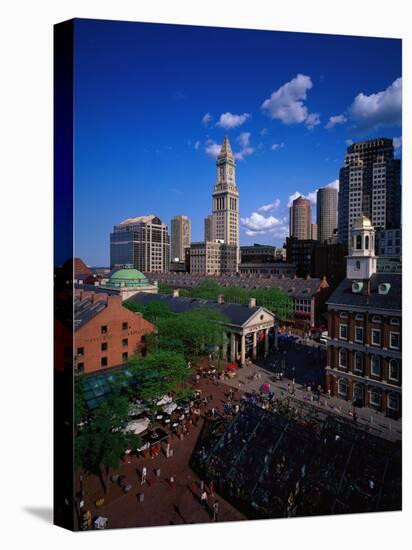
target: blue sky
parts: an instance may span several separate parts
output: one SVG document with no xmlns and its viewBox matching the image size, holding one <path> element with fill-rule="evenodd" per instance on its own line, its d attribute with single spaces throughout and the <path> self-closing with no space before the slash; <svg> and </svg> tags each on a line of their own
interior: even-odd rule
<svg viewBox="0 0 412 550">
<path fill-rule="evenodd" d="M 109 234 L 115 224 L 128 217 L 154 213 L 168 224 L 174 215 L 183 214 L 192 219 L 192 240 L 203 240 L 203 220 L 211 211 L 211 195 L 216 177 L 214 153 L 227 133 L 237 157 L 237 182 L 240 194 L 241 244 L 257 242 L 281 245 L 288 230 L 288 201 L 298 193 L 315 200 L 315 189 L 330 184 L 335 185 L 347 146 L 353 141 L 381 136 L 395 138 L 396 154 L 401 155 L 401 40 L 262 31 L 85 20 L 75 20 L 75 251 L 88 265 L 109 265 Z"/>
</svg>

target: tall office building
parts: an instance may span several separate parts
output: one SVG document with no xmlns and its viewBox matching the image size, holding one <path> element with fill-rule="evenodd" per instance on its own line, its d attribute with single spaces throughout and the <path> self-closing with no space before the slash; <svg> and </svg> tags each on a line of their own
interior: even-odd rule
<svg viewBox="0 0 412 550">
<path fill-rule="evenodd" d="M 347 245 L 351 229 L 355 221 L 362 215 L 367 216 L 376 230 L 400 228 L 401 209 L 400 160 L 394 158 L 394 149 L 392 139 L 378 138 L 363 142 L 355 143 L 348 147 L 343 166 L 340 171 L 338 227 L 338 241 Z"/>
<path fill-rule="evenodd" d="M 184 261 L 185 257 L 185 248 L 190 247 L 191 239 L 191 223 L 189 218 L 185 216 L 180 215 L 174 217 L 171 221 L 171 261 L 174 262 Z"/>
<path fill-rule="evenodd" d="M 311 229 L 312 221 L 311 205 L 309 200 L 301 196 L 300 196 L 294 200 L 290 209 L 290 237 L 294 237 L 301 240 L 311 239 L 312 233 Z"/>
<path fill-rule="evenodd" d="M 322 243 L 332 238 L 337 227 L 338 196 L 338 190 L 329 186 L 324 188 L 320 188 L 317 192 L 317 214 L 318 236 L 318 240 Z"/>
<path fill-rule="evenodd" d="M 137 270 L 145 272 L 165 272 L 169 270 L 170 254 L 170 242 L 167 225 L 154 215 L 147 215 L 134 218 L 129 218 L 114 227 L 114 231 L 110 235 L 110 263 L 111 267 L 118 265 L 132 264 Z"/>
<path fill-rule="evenodd" d="M 239 251 L 239 194 L 235 178 L 235 162 L 233 153 L 227 136 L 225 136 L 221 150 L 217 158 L 217 179 L 212 196 L 213 200 L 214 239 L 222 241 L 227 245 L 237 246 L 238 251 L 237 256 L 238 258 L 237 263 L 239 263 L 240 252 Z"/>
<path fill-rule="evenodd" d="M 311 226 L 311 239 L 317 241 L 318 239 L 318 224 L 316 223 L 312 223 Z"/>
<path fill-rule="evenodd" d="M 213 214 L 211 214 L 204 219 L 204 241 L 213 241 L 215 240 L 214 231 L 214 218 Z"/>
</svg>

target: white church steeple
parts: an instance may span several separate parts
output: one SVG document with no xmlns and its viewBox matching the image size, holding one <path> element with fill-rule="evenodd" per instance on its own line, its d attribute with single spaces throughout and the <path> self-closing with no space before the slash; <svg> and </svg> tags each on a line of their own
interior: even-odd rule
<svg viewBox="0 0 412 550">
<path fill-rule="evenodd" d="M 366 216 L 361 216 L 352 226 L 349 244 L 349 253 L 347 259 L 347 278 L 355 280 L 368 280 L 372 275 L 376 273 L 377 267 L 377 259 L 375 255 L 375 230 L 370 221 Z"/>
</svg>

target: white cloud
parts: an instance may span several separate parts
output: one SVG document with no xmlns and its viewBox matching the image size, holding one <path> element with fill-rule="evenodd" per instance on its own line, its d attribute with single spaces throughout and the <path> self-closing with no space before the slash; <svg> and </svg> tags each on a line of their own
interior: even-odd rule
<svg viewBox="0 0 412 550">
<path fill-rule="evenodd" d="M 253 154 L 255 150 L 253 147 L 244 147 L 238 152 L 234 154 L 235 159 L 238 160 L 244 160 L 244 158 Z"/>
<path fill-rule="evenodd" d="M 330 129 L 337 125 L 346 123 L 347 122 L 347 118 L 344 114 L 340 114 L 340 115 L 331 116 L 328 122 L 325 126 L 326 129 Z"/>
<path fill-rule="evenodd" d="M 393 145 L 395 150 L 400 149 L 402 146 L 402 136 L 398 137 L 394 137 L 393 140 Z"/>
<path fill-rule="evenodd" d="M 250 132 L 243 132 L 238 136 L 237 140 L 240 144 L 241 145 L 241 149 L 240 151 L 235 153 L 234 155 L 236 160 L 243 160 L 245 157 L 250 155 L 254 153 L 255 149 L 254 148 L 250 146 L 250 136 L 251 136 Z"/>
<path fill-rule="evenodd" d="M 198 141 L 200 140 L 196 141 L 194 145 L 194 149 L 197 150 L 200 148 L 200 141 Z"/>
<path fill-rule="evenodd" d="M 238 137 L 237 139 L 239 143 L 240 143 L 242 147 L 246 147 L 249 146 L 251 133 L 249 132 L 242 132 Z"/>
<path fill-rule="evenodd" d="M 319 114 L 315 113 L 309 113 L 307 106 L 305 104 L 307 97 L 307 92 L 314 86 L 309 76 L 298 74 L 295 78 L 284 84 L 277 90 L 273 92 L 269 98 L 265 100 L 261 106 L 262 110 L 272 119 L 277 119 L 288 125 L 293 124 L 305 123 L 309 129 L 320 123 Z"/>
<path fill-rule="evenodd" d="M 273 203 L 266 204 L 258 208 L 258 212 L 267 212 L 276 209 L 280 206 L 280 201 L 279 199 L 275 199 Z"/>
<path fill-rule="evenodd" d="M 207 127 L 209 126 L 213 119 L 212 115 L 208 112 L 203 116 L 201 121 L 204 126 Z"/>
<path fill-rule="evenodd" d="M 401 126 L 402 110 L 402 77 L 398 78 L 384 90 L 379 92 L 368 95 L 360 93 L 356 96 L 349 110 L 350 117 L 361 131 L 370 131 L 378 128 L 382 126 Z"/>
<path fill-rule="evenodd" d="M 284 147 L 284 143 L 283 142 L 281 143 L 276 143 L 272 144 L 271 149 L 272 150 L 276 150 Z"/>
<path fill-rule="evenodd" d="M 205 146 L 205 150 L 206 154 L 212 157 L 216 158 L 220 152 L 221 148 L 221 145 L 217 143 L 210 139 L 208 141 L 207 139 Z"/>
<path fill-rule="evenodd" d="M 289 230 L 286 218 L 280 219 L 270 216 L 266 217 L 256 212 L 253 212 L 250 217 L 240 219 L 242 226 L 245 230 L 246 235 L 250 236 L 269 233 L 273 235 L 276 238 L 283 238 L 288 235 Z"/>
<path fill-rule="evenodd" d="M 231 113 L 227 112 L 222 114 L 221 115 L 216 125 L 223 128 L 228 130 L 240 126 L 245 123 L 247 119 L 249 119 L 251 115 L 247 113 L 244 113 L 240 115 Z"/>
<path fill-rule="evenodd" d="M 325 187 L 337 189 L 339 192 L 339 179 L 336 179 L 334 180 L 325 186 Z"/>
<path fill-rule="evenodd" d="M 288 197 L 288 207 L 292 206 L 293 201 L 299 197 L 301 197 L 300 196 L 309 200 L 312 206 L 315 206 L 317 202 L 317 192 L 319 188 L 314 191 L 310 192 L 305 195 L 297 191 Z M 337 189 L 339 192 L 339 180 L 337 179 L 321 187 L 329 187 Z"/>
<path fill-rule="evenodd" d="M 354 143 L 352 139 L 346 139 L 345 142 L 346 145 L 349 146 L 353 144 Z"/>
<path fill-rule="evenodd" d="M 268 134 L 268 129 L 266 128 L 264 128 L 259 132 L 261 136 L 264 136 Z"/>
</svg>

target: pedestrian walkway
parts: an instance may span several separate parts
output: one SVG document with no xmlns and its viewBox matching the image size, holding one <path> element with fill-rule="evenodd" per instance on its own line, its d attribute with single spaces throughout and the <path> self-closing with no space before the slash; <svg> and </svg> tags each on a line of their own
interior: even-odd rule
<svg viewBox="0 0 412 550">
<path fill-rule="evenodd" d="M 245 392 L 259 391 L 263 384 L 269 384 L 276 398 L 292 398 L 299 402 L 305 403 L 330 414 L 335 414 L 346 419 L 353 419 L 353 406 L 351 402 L 322 394 L 319 399 L 316 391 L 308 391 L 302 386 L 294 383 L 289 379 L 285 378 L 278 380 L 273 372 L 264 367 L 251 364 L 238 370 L 234 378 L 225 382 L 229 386 L 236 387 Z M 391 441 L 399 441 L 402 437 L 401 420 L 394 420 L 387 417 L 382 413 L 366 407 L 361 408 L 355 407 L 356 420 L 359 425 L 367 428 L 369 432 Z"/>
</svg>

